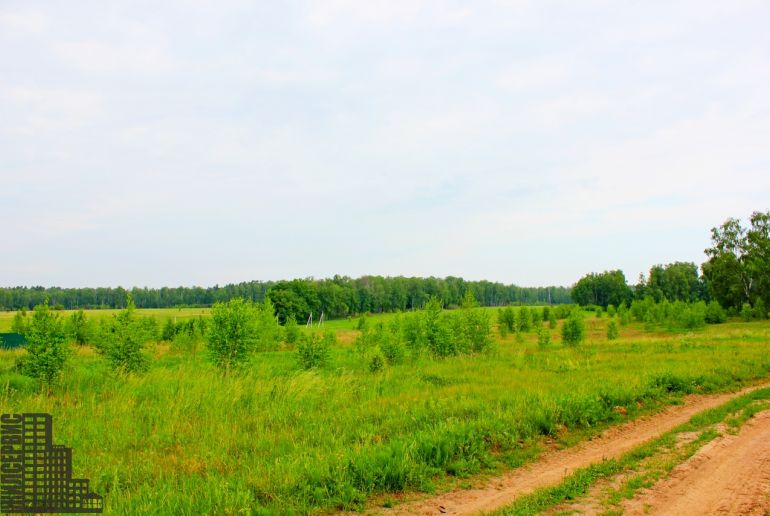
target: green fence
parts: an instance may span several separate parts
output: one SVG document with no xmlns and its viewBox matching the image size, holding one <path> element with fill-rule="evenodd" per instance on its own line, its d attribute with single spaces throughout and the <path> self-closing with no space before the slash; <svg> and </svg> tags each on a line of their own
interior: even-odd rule
<svg viewBox="0 0 770 516">
<path fill-rule="evenodd" d="M 11 349 L 19 347 L 23 345 L 25 341 L 24 336 L 18 333 L 0 333 L 0 349 Z"/>
</svg>

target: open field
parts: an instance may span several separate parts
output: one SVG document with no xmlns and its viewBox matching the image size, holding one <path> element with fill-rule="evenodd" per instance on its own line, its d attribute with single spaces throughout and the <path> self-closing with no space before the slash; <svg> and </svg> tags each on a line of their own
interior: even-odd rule
<svg viewBox="0 0 770 516">
<path fill-rule="evenodd" d="M 164 343 L 151 346 L 152 364 L 146 375 L 116 377 L 90 346 L 79 347 L 52 396 L 42 393 L 35 382 L 12 371 L 14 361 L 23 351 L 0 351 L 0 406 L 3 411 L 50 412 L 54 419 L 54 441 L 74 448 L 74 474 L 91 479 L 94 491 L 105 496 L 106 510 L 120 514 L 323 512 L 388 506 L 430 492 L 472 485 L 478 475 L 498 473 L 534 459 L 545 446 L 573 444 L 607 426 L 660 409 L 688 394 L 728 391 L 770 374 L 770 322 L 728 323 L 689 333 L 647 333 L 637 324 L 622 327 L 619 341 L 606 341 L 606 319 L 589 318 L 587 343 L 573 349 L 561 345 L 558 329 L 552 331 L 553 344 L 538 348 L 536 335 L 528 333 L 522 341 L 496 336 L 494 349 L 477 355 L 462 355 L 439 360 L 422 357 L 372 373 L 355 348 L 342 338 L 324 369 L 301 371 L 291 350 L 256 354 L 244 374 L 224 376 L 207 361 L 204 352 L 177 352 Z M 327 324 L 353 336 L 355 321 Z M 198 311 L 161 311 L 166 314 L 200 315 Z"/>
<path fill-rule="evenodd" d="M 211 313 L 209 308 L 160 308 L 158 309 L 138 309 L 137 314 L 141 316 L 154 317 L 161 321 L 170 318 L 178 320 L 184 320 L 200 316 L 207 316 Z M 90 310 L 83 310 L 87 317 L 90 319 L 96 320 L 114 315 L 121 311 L 117 309 L 94 309 Z M 13 317 L 17 313 L 14 311 L 0 311 L 0 332 L 6 332 L 10 331 Z M 67 317 L 77 310 L 62 310 L 57 312 L 63 317 Z"/>
<path fill-rule="evenodd" d="M 161 322 L 168 318 L 176 319 L 180 321 L 200 316 L 206 317 L 210 315 L 211 308 L 141 308 L 136 310 L 137 316 L 154 317 Z M 343 330 L 350 331 L 357 329 L 358 317 L 324 321 L 322 328 L 337 331 Z M 83 311 L 89 319 L 98 319 L 111 316 L 120 312 L 120 309 L 89 309 Z M 15 311 L 0 311 L 0 332 L 6 332 L 10 330 Z M 367 319 L 372 322 L 382 322 L 387 323 L 395 317 L 395 313 L 384 313 L 380 314 L 366 314 Z M 77 310 L 60 310 L 61 317 L 67 317 Z M 484 307 L 479 309 L 488 311 L 493 315 L 497 312 L 497 307 Z M 298 321 L 302 326 L 306 321 Z"/>
</svg>

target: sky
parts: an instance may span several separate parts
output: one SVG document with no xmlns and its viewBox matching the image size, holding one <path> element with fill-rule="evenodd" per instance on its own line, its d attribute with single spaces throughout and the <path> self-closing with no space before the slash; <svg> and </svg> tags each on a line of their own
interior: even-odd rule
<svg viewBox="0 0 770 516">
<path fill-rule="evenodd" d="M 0 286 L 207 286 L 241 281 L 346 275 L 460 276 L 528 286 L 571 285 L 587 272 L 622 269 L 631 284 L 654 264 L 682 261 L 704 262 L 712 226 L 770 208 L 770 5 L 767 1 L 420 1 L 180 1 L 0 1 Z"/>
</svg>

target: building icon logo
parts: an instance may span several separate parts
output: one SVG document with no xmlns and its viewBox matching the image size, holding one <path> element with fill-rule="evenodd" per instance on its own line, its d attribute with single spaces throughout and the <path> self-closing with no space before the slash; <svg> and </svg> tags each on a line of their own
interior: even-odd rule
<svg viewBox="0 0 770 516">
<path fill-rule="evenodd" d="M 72 448 L 52 444 L 52 416 L 44 413 L 0 414 L 0 513 L 101 513 L 103 509 L 103 498 L 89 490 L 89 480 L 72 478 Z"/>
</svg>

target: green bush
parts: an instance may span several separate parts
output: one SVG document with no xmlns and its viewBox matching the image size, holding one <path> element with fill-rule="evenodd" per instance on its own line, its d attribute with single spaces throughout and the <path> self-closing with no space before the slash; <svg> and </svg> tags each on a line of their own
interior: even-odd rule
<svg viewBox="0 0 770 516">
<path fill-rule="evenodd" d="M 581 313 L 576 310 L 567 318 L 563 324 L 561 332 L 564 344 L 568 346 L 577 346 L 585 339 L 585 323 Z"/>
<path fill-rule="evenodd" d="M 767 309 L 764 302 L 761 298 L 757 298 L 754 304 L 753 309 L 753 317 L 759 320 L 763 320 L 767 319 L 768 315 Z"/>
<path fill-rule="evenodd" d="M 432 297 L 426 305 L 422 315 L 424 322 L 425 338 L 427 346 L 434 357 L 439 358 L 455 355 L 458 353 L 455 340 L 453 339 L 450 324 L 450 320 L 443 314 L 443 310 L 440 302 L 436 297 Z"/>
<path fill-rule="evenodd" d="M 530 310 L 526 307 L 520 307 L 518 315 L 518 331 L 523 332 L 529 332 L 532 328 L 532 318 Z"/>
<path fill-rule="evenodd" d="M 289 344 L 295 344 L 300 337 L 301 332 L 297 323 L 293 316 L 288 316 L 284 325 L 284 341 Z"/>
<path fill-rule="evenodd" d="M 502 335 L 504 331 L 506 335 L 515 331 L 516 327 L 516 318 L 515 313 L 512 307 L 508 306 L 509 307 L 500 308 L 498 311 L 498 322 L 501 334 Z"/>
<path fill-rule="evenodd" d="M 90 329 L 88 321 L 84 311 L 79 309 L 77 312 L 72 313 L 65 323 L 66 333 L 72 341 L 80 345 L 86 344 L 90 333 Z"/>
<path fill-rule="evenodd" d="M 20 310 L 15 313 L 12 321 L 11 328 L 11 332 L 21 334 L 25 334 L 27 325 L 26 316 L 26 311 Z"/>
<path fill-rule="evenodd" d="M 392 333 L 384 330 L 382 336 L 380 339 L 379 347 L 383 355 L 389 364 L 398 364 L 404 361 L 405 355 L 404 347 L 400 339 L 400 335 Z"/>
<path fill-rule="evenodd" d="M 177 332 L 177 326 L 175 322 L 172 318 L 167 318 L 165 323 L 161 332 L 161 340 L 168 342 L 172 342 Z"/>
<path fill-rule="evenodd" d="M 751 307 L 749 303 L 744 303 L 740 312 L 740 315 L 742 319 L 746 322 L 748 322 L 752 320 L 754 315 L 754 312 Z"/>
<path fill-rule="evenodd" d="M 207 336 L 209 356 L 215 365 L 227 372 L 245 363 L 249 355 L 255 350 L 258 337 L 257 316 L 257 310 L 253 303 L 237 297 L 225 303 L 217 303 L 212 307 L 210 328 Z"/>
<path fill-rule="evenodd" d="M 135 307 L 133 300 L 129 297 L 127 308 L 115 315 L 110 319 L 103 320 L 98 330 L 96 341 L 97 348 L 108 360 L 113 370 L 123 373 L 133 373 L 146 371 L 149 366 L 149 360 L 144 352 L 143 346 L 157 336 L 153 334 L 158 327 L 143 320 L 148 318 L 138 318 L 135 314 Z"/>
<path fill-rule="evenodd" d="M 21 368 L 24 373 L 45 383 L 49 390 L 58 378 L 70 354 L 70 350 L 67 344 L 65 331 L 59 315 L 51 311 L 47 301 L 42 304 L 35 306 L 31 321 L 25 328 L 25 334 L 27 355 L 23 360 Z"/>
<path fill-rule="evenodd" d="M 369 362 L 369 368 L 370 372 L 374 373 L 382 371 L 384 368 L 385 362 L 382 354 L 376 352 L 371 358 Z"/>
<path fill-rule="evenodd" d="M 619 331 L 617 323 L 614 320 L 610 320 L 607 327 L 607 340 L 616 340 L 619 336 Z"/>
<path fill-rule="evenodd" d="M 549 323 L 549 328 L 552 329 L 556 329 L 558 323 L 557 318 L 556 312 L 552 309 L 549 313 L 548 319 Z"/>
<path fill-rule="evenodd" d="M 549 331 L 541 324 L 538 328 L 538 345 L 540 348 L 544 348 L 548 347 L 551 343 L 551 336 Z"/>
<path fill-rule="evenodd" d="M 720 324 L 726 322 L 727 319 L 727 315 L 725 311 L 717 301 L 713 300 L 706 306 L 705 317 L 705 322 L 712 324 Z"/>
<path fill-rule="evenodd" d="M 329 332 L 322 336 L 316 332 L 311 333 L 303 336 L 298 340 L 297 347 L 297 358 L 301 367 L 305 369 L 309 369 L 321 367 L 325 365 L 328 359 L 331 345 L 335 338 L 334 333 Z"/>
<path fill-rule="evenodd" d="M 491 323 L 489 315 L 487 311 L 477 309 L 477 304 L 473 295 L 469 289 L 463 302 L 463 307 L 459 315 L 455 315 L 461 330 L 455 333 L 455 337 L 463 341 L 457 344 L 457 348 L 476 353 L 484 351 L 491 343 Z"/>
</svg>

